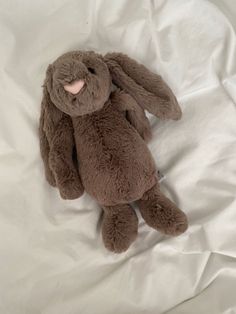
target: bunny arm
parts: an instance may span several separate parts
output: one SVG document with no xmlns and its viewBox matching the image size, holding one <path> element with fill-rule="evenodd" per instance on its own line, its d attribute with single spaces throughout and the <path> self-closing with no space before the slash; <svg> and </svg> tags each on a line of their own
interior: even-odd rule
<svg viewBox="0 0 236 314">
<path fill-rule="evenodd" d="M 83 193 L 84 190 L 76 165 L 73 160 L 73 153 L 75 146 L 73 125 L 70 117 L 58 110 L 51 102 L 49 96 L 44 94 L 40 122 L 40 146 L 45 168 L 46 178 L 50 184 L 58 187 L 62 198 L 67 199 L 74 199 L 80 197 Z"/>
<path fill-rule="evenodd" d="M 69 117 L 63 117 L 58 124 L 52 141 L 49 156 L 49 164 L 55 176 L 55 179 L 60 192 L 62 198 L 67 199 L 74 199 L 79 198 L 83 194 L 84 190 L 78 171 L 73 160 L 73 151 L 75 146 L 73 132 L 73 127 L 72 122 Z"/>
<path fill-rule="evenodd" d="M 139 106 L 133 97 L 123 91 L 119 90 L 118 90 L 114 92 L 113 91 L 111 98 L 112 103 L 116 106 L 117 109 L 126 113 L 126 118 L 130 123 L 137 131 L 143 139 L 147 142 L 151 139 L 152 135 L 151 133 L 151 129 L 149 121 L 145 114 L 144 110 Z"/>
<path fill-rule="evenodd" d="M 43 128 L 44 128 L 45 108 L 43 104 L 42 103 L 41 112 L 39 126 L 39 132 L 40 146 L 40 150 L 44 165 L 45 175 L 47 180 L 49 184 L 55 187 L 56 185 L 56 183 L 54 175 L 52 172 L 52 171 L 49 166 L 49 154 L 50 148 L 48 140 L 45 132 Z"/>
</svg>

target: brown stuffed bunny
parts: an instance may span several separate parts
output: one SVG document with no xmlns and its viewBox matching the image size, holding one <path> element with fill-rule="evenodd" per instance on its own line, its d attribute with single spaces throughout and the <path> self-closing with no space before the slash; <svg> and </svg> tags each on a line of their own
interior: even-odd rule
<svg viewBox="0 0 236 314">
<path fill-rule="evenodd" d="M 41 153 L 44 163 L 47 181 L 53 186 L 57 186 L 63 199 L 75 199 L 80 197 L 85 189 L 100 205 L 104 211 L 102 226 L 102 235 L 106 248 L 117 253 L 127 250 L 137 236 L 138 224 L 137 216 L 130 203 L 136 201 L 143 218 L 150 227 L 169 235 L 179 235 L 187 229 L 187 219 L 185 214 L 173 203 L 161 193 L 158 182 L 155 163 L 145 142 L 151 137 L 150 125 L 144 111 L 145 109 L 160 119 L 171 119 L 178 120 L 181 116 L 181 112 L 175 96 L 159 75 L 151 73 L 148 69 L 121 53 L 109 53 L 103 56 L 93 52 L 86 52 L 76 51 L 64 54 L 48 67 L 45 80 L 40 122 L 40 141 Z M 117 88 L 112 92 L 112 82 Z"/>
</svg>

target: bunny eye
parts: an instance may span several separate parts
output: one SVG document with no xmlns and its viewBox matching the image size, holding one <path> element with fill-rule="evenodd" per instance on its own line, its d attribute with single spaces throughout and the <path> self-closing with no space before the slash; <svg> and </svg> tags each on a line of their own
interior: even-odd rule
<svg viewBox="0 0 236 314">
<path fill-rule="evenodd" d="M 89 67 L 87 68 L 90 73 L 92 74 L 96 74 L 95 70 L 93 68 Z"/>
</svg>

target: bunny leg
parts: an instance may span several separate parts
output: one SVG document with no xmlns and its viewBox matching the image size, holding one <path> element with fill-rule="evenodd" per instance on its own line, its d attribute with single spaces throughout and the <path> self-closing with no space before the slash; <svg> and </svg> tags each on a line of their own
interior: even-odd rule
<svg viewBox="0 0 236 314">
<path fill-rule="evenodd" d="M 161 192 L 157 183 L 156 185 L 146 192 L 144 194 L 141 199 L 137 201 L 137 203 L 143 218 L 149 226 L 165 234 L 169 235 L 176 236 L 186 231 L 188 224 L 186 215 L 171 201 L 161 193 Z"/>
<path fill-rule="evenodd" d="M 120 253 L 126 251 L 134 240 L 136 239 L 138 230 L 138 220 L 137 216 L 135 212 L 131 206 L 127 204 L 119 204 L 121 205 L 109 206 L 102 206 L 104 210 L 104 215 L 102 225 L 102 235 L 105 247 L 109 250 L 116 253 Z"/>
</svg>

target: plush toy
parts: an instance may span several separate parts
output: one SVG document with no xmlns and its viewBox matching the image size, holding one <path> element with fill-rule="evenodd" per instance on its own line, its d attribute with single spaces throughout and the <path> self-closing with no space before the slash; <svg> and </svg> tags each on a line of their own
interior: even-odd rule
<svg viewBox="0 0 236 314">
<path fill-rule="evenodd" d="M 161 119 L 171 119 L 176 120 L 181 117 L 181 110 L 173 93 L 160 76 L 150 72 L 147 68 L 121 53 L 109 53 L 104 56 L 90 51 L 75 51 L 64 54 L 48 67 L 45 79 L 40 121 L 40 141 L 41 153 L 44 163 L 47 181 L 53 186 L 57 186 L 63 199 L 77 199 L 83 194 L 84 190 L 96 200 L 103 210 L 102 235 L 106 248 L 117 253 L 125 251 L 135 239 L 137 235 L 138 223 L 137 215 L 130 204 L 135 201 L 143 218 L 149 226 L 168 235 L 176 236 L 184 232 L 187 227 L 187 219 L 185 214 L 160 191 L 156 166 L 146 143 L 151 138 L 151 131 L 149 121 L 145 114 L 144 109 Z"/>
</svg>

